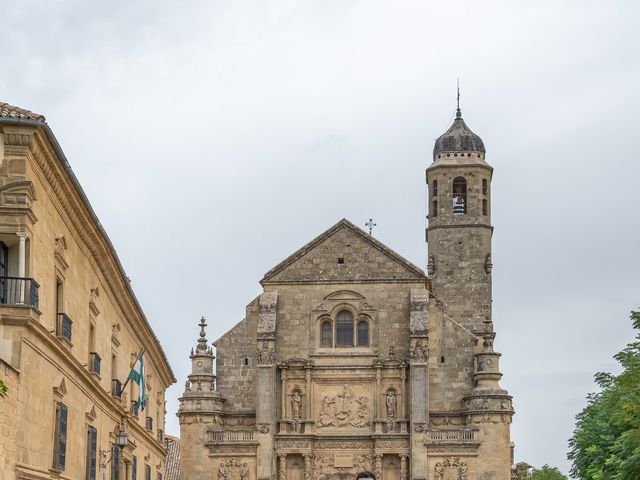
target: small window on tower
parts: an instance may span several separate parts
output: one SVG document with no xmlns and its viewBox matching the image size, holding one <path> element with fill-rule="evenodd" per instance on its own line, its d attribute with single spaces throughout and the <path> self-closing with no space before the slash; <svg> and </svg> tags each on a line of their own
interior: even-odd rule
<svg viewBox="0 0 640 480">
<path fill-rule="evenodd" d="M 483 199 L 482 202 L 482 214 L 486 216 L 487 214 L 488 216 L 488 203 L 487 199 Z"/>
<path fill-rule="evenodd" d="M 434 180 L 432 184 L 432 194 L 435 198 L 438 194 L 438 185 L 437 180 Z"/>
<path fill-rule="evenodd" d="M 467 184 L 466 180 L 462 177 L 456 177 L 453 181 L 452 206 L 453 214 L 465 214 L 467 211 L 466 205 L 467 203 Z"/>
<path fill-rule="evenodd" d="M 437 217 L 438 213 L 438 204 L 437 200 L 433 200 L 432 205 L 432 217 Z"/>
<path fill-rule="evenodd" d="M 482 179 L 482 193 L 485 195 L 489 194 L 488 193 L 488 183 L 487 179 Z"/>
</svg>

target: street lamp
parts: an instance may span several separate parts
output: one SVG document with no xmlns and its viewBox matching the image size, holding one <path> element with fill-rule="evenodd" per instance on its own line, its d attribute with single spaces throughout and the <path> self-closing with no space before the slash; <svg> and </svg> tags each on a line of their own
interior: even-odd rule
<svg viewBox="0 0 640 480">
<path fill-rule="evenodd" d="M 121 423 L 117 432 L 116 431 L 115 445 L 119 448 L 118 463 L 122 456 L 122 452 L 124 448 L 128 445 L 128 434 L 125 430 L 124 425 Z M 105 459 L 101 463 L 100 467 L 103 469 L 103 480 L 106 480 L 106 465 L 113 460 L 114 450 L 109 451 L 105 450 L 100 450 L 99 452 L 101 459 Z M 110 453 L 108 460 L 107 457 L 107 453 Z"/>
</svg>

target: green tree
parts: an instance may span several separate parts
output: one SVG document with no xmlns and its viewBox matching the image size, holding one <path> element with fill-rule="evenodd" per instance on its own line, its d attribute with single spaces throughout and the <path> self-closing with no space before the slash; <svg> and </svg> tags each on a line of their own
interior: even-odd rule
<svg viewBox="0 0 640 480">
<path fill-rule="evenodd" d="M 535 468 L 529 472 L 527 476 L 527 480 L 567 480 L 567 477 L 563 474 L 556 468 L 545 464 L 542 468 L 538 469 Z"/>
<path fill-rule="evenodd" d="M 630 343 L 614 357 L 624 370 L 617 376 L 607 373 L 597 373 L 594 378 L 601 389 L 598 393 L 589 394 L 587 406 L 576 416 L 576 426 L 569 444 L 570 450 L 568 457 L 572 462 L 571 476 L 584 480 L 640 480 L 640 311 L 633 311 L 631 317 L 636 334 L 635 341 Z"/>
<path fill-rule="evenodd" d="M 3 380 L 1 378 L 0 381 L 0 398 L 6 396 L 7 391 L 7 387 Z"/>
</svg>

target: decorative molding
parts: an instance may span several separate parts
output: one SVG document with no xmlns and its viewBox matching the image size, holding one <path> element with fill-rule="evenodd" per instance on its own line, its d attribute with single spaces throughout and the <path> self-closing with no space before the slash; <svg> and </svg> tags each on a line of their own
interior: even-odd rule
<svg viewBox="0 0 640 480">
<path fill-rule="evenodd" d="M 66 382 L 63 376 L 61 375 L 54 379 L 53 386 L 53 390 L 54 396 L 56 396 L 62 398 L 67 392 Z"/>
<path fill-rule="evenodd" d="M 56 260 L 58 264 L 62 270 L 66 270 L 69 266 L 69 265 L 66 259 L 67 242 L 63 234 L 55 234 L 54 255 Z"/>
<path fill-rule="evenodd" d="M 89 298 L 89 306 L 92 313 L 96 316 L 100 315 L 100 311 L 97 305 L 97 301 L 100 295 L 100 290 L 98 286 L 95 287 L 90 289 Z"/>
<path fill-rule="evenodd" d="M 150 355 L 155 357 L 154 364 L 165 372 L 165 380 L 168 385 L 175 380 L 167 358 L 160 346 L 132 291 L 118 262 L 115 252 L 95 215 L 82 195 L 77 182 L 65 172 L 64 174 L 66 159 L 60 157 L 56 163 L 51 159 L 58 156 L 50 150 L 50 144 L 44 141 L 39 129 L 36 133 L 36 141 L 32 143 L 30 151 L 35 164 L 67 216 L 71 224 L 87 247 L 105 281 L 113 290 L 114 302 L 123 310 L 123 317 L 135 322 L 132 326 L 133 330 L 143 330 L 152 342 L 142 341 Z"/>
</svg>

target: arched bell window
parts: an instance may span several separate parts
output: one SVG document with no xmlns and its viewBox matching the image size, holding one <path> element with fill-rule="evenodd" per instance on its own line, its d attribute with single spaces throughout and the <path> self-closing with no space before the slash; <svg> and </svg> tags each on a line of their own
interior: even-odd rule
<svg viewBox="0 0 640 480">
<path fill-rule="evenodd" d="M 453 180 L 452 201 L 453 214 L 465 214 L 467 211 L 467 183 L 464 177 L 457 177 Z"/>
<path fill-rule="evenodd" d="M 333 344 L 333 326 L 331 321 L 327 320 L 321 323 L 321 346 L 326 347 L 331 347 Z"/>
<path fill-rule="evenodd" d="M 353 316 L 349 311 L 343 310 L 337 315 L 336 322 L 336 346 L 353 346 L 354 334 L 354 320 Z"/>
<path fill-rule="evenodd" d="M 369 334 L 368 323 L 364 320 L 360 320 L 357 325 L 357 346 L 369 346 Z"/>
</svg>

